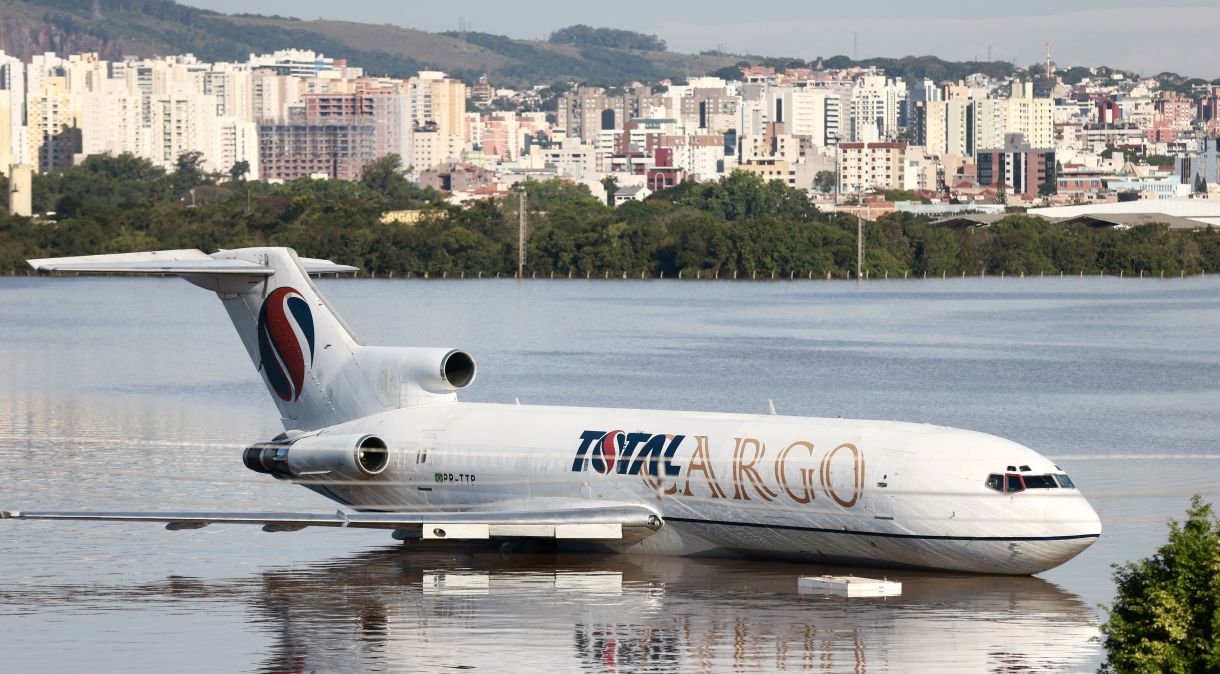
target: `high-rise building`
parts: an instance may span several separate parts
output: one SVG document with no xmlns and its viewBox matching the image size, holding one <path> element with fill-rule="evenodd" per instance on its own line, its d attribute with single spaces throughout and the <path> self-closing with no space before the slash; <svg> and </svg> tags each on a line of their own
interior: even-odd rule
<svg viewBox="0 0 1220 674">
<path fill-rule="evenodd" d="M 365 166 L 374 159 L 373 140 L 373 126 L 365 124 L 308 124 L 290 121 L 283 124 L 261 124 L 258 128 L 259 152 L 261 177 L 266 180 L 292 180 L 303 177 L 317 177 L 358 181 Z"/>
<path fill-rule="evenodd" d="M 1165 123 L 1169 128 L 1182 129 L 1188 128 L 1195 118 L 1196 110 L 1191 100 L 1174 92 L 1163 92 L 1154 100 L 1154 108 L 1158 121 Z"/>
<path fill-rule="evenodd" d="M 1020 133 L 1035 147 L 1049 147 L 1054 145 L 1054 100 L 1047 98 L 1033 98 L 1031 84 L 1014 83 L 1010 98 L 988 98 L 984 90 L 955 85 L 946 86 L 944 100 L 924 102 L 919 116 L 922 129 L 915 134 L 925 145 L 929 153 L 935 156 L 973 156 L 979 148 L 1003 147 L 1005 134 Z"/>
<path fill-rule="evenodd" d="M 245 161 L 250 168 L 243 178 L 257 181 L 261 177 L 259 156 L 258 125 L 251 121 L 234 117 L 220 117 L 212 126 L 212 135 L 208 149 L 204 154 L 204 169 L 226 175 L 239 162 Z"/>
<path fill-rule="evenodd" d="M 18 59 L 0 51 L 0 171 L 7 173 L 11 165 L 24 164 L 27 160 L 25 85 L 25 65 Z"/>
<path fill-rule="evenodd" d="M 846 114 L 850 109 L 850 93 L 842 89 L 799 87 L 781 87 L 772 90 L 770 117 L 772 121 L 783 123 L 787 133 L 793 136 L 806 139 L 818 146 L 833 146 L 840 140 L 847 140 L 843 123 Z"/>
<path fill-rule="evenodd" d="M 394 84 L 378 80 L 356 80 L 350 93 L 306 93 L 301 96 L 300 103 L 290 108 L 288 124 L 263 124 L 258 127 L 260 171 L 263 177 L 284 180 L 321 175 L 334 179 L 355 180 L 360 178 L 366 165 L 377 158 L 390 154 L 399 154 L 404 166 L 411 165 L 414 158 L 413 138 L 409 96 Z"/>
<path fill-rule="evenodd" d="M 900 112 L 905 105 L 907 94 L 906 83 L 901 79 L 888 79 L 883 75 L 871 74 L 861 77 L 851 91 L 850 128 L 851 140 L 855 142 L 872 142 L 893 137 L 898 132 Z"/>
<path fill-rule="evenodd" d="M 418 126 L 434 123 L 439 133 L 461 136 L 466 102 L 466 85 L 459 80 L 450 79 L 443 72 L 429 71 L 421 71 L 417 76 L 407 80 L 407 91 L 413 123 Z"/>
<path fill-rule="evenodd" d="M 341 79 L 351 79 L 363 76 L 362 68 L 349 68 L 345 59 L 334 59 L 309 50 L 293 49 L 285 49 L 262 55 L 251 54 L 246 64 L 251 69 L 269 72 L 279 75 L 293 76 L 301 78 L 313 78 L 317 77 Z"/>
<path fill-rule="evenodd" d="M 1204 122 L 1214 122 L 1220 119 L 1220 86 L 1214 86 L 1199 99 L 1196 118 Z"/>
<path fill-rule="evenodd" d="M 291 75 L 279 75 L 269 71 L 256 71 L 251 74 L 251 95 L 252 121 L 270 124 L 286 121 L 289 108 L 300 102 L 301 92 L 301 78 Z"/>
<path fill-rule="evenodd" d="M 43 173 L 72 166 L 75 155 L 81 152 L 82 142 L 80 123 L 82 117 L 81 96 L 70 92 L 68 79 L 63 70 L 57 69 L 53 75 L 39 77 L 39 89 L 30 91 L 27 97 L 27 142 L 26 155 L 36 167 L 38 171 Z"/>
<path fill-rule="evenodd" d="M 1056 185 L 1056 162 L 1054 149 L 1031 147 L 1020 133 L 1006 134 L 1003 147 L 979 150 L 976 155 L 979 186 L 1003 187 L 1013 194 L 1038 195 L 1044 184 Z"/>
</svg>

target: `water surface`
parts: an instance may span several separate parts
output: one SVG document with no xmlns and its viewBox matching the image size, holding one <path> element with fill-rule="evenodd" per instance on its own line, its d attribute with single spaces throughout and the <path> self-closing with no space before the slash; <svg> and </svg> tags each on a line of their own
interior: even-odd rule
<svg viewBox="0 0 1220 674">
<path fill-rule="evenodd" d="M 9 522 L 0 526 L 0 621 L 6 670 L 265 671 L 434 671 L 452 669 L 557 671 L 1086 671 L 1097 667 L 1097 604 L 1112 599 L 1111 563 L 1147 555 L 1164 540 L 1166 518 L 1181 515 L 1192 493 L 1220 496 L 1210 477 L 1220 464 L 1219 280 L 1030 279 L 872 281 L 861 287 L 845 282 L 509 281 L 325 281 L 321 288 L 367 343 L 463 347 L 479 360 L 479 380 L 463 399 L 476 401 L 764 412 L 769 398 L 785 414 L 927 421 L 994 433 L 1033 447 L 1064 467 L 1092 501 L 1106 528 L 1101 540 L 1076 560 L 1035 578 L 1001 578 L 856 569 L 904 581 L 902 598 L 851 602 L 798 596 L 795 576 L 825 569 L 774 563 L 546 554 L 502 556 L 488 551 L 403 547 L 382 532 L 318 530 L 273 534 L 236 526 L 169 533 L 157 525 Z M 332 504 L 306 491 L 244 470 L 240 448 L 281 431 L 275 409 L 214 296 L 168 279 L 0 278 L 0 470 L 3 508 L 331 510 Z"/>
</svg>

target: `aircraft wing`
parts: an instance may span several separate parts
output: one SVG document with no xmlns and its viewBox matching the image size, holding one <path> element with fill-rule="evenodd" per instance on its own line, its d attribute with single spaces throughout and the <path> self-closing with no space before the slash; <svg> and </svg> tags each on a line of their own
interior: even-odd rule
<svg viewBox="0 0 1220 674">
<path fill-rule="evenodd" d="M 562 508 L 520 511 L 400 512 L 393 513 L 337 511 L 331 514 L 292 512 L 211 512 L 102 511 L 0 511 L 0 519 L 142 522 L 164 522 L 169 530 L 195 529 L 214 524 L 261 524 L 265 532 L 294 531 L 312 526 L 327 527 L 394 529 L 396 537 L 431 539 L 487 539 L 493 537 L 528 537 L 585 540 L 608 540 L 643 537 L 652 534 L 664 525 L 658 513 L 644 506 L 632 505 Z"/>
</svg>

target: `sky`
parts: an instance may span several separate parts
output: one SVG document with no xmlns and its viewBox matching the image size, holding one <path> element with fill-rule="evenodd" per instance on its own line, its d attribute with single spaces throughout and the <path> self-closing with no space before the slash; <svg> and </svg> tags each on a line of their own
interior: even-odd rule
<svg viewBox="0 0 1220 674">
<path fill-rule="evenodd" d="M 1024 65 L 1044 62 L 1047 42 L 1057 65 L 1109 65 L 1149 75 L 1168 70 L 1209 79 L 1220 77 L 1220 51 L 1216 47 L 1220 24 L 1220 5 L 1214 0 L 1172 0 L 1164 7 L 1142 0 L 1025 0 L 1017 6 L 936 0 L 913 3 L 908 0 L 824 3 L 810 0 L 771 0 L 763 6 L 717 0 L 617 0 L 611 3 L 577 3 L 554 0 L 507 2 L 500 0 L 466 0 L 450 3 L 422 3 L 399 0 L 365 0 L 349 3 L 318 0 L 180 0 L 184 4 L 225 12 L 254 12 L 310 19 L 321 18 L 396 25 L 435 32 L 457 29 L 464 22 L 469 30 L 501 34 L 516 38 L 543 39 L 557 28 L 579 23 L 651 33 L 667 41 L 671 51 L 688 52 L 715 49 L 731 52 L 810 59 L 838 54 L 872 56 L 934 55 L 950 60 L 996 59 Z"/>
</svg>

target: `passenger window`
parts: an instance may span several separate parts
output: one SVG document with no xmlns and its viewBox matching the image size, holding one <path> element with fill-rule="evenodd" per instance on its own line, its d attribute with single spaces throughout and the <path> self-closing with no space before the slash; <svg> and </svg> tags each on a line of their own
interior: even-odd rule
<svg viewBox="0 0 1220 674">
<path fill-rule="evenodd" d="M 1008 474 L 1004 476 L 1006 481 L 1005 493 L 1017 493 L 1025 490 L 1025 485 L 1021 475 L 1017 474 Z"/>
<path fill-rule="evenodd" d="M 1077 487 L 1070 478 L 1065 474 L 1057 474 L 1055 476 L 1059 483 L 1061 487 L 1066 488 L 1073 489 Z"/>
<path fill-rule="evenodd" d="M 1053 477 L 1049 475 L 1025 475 L 1023 481 L 1027 489 L 1044 488 L 1059 488 Z"/>
<path fill-rule="evenodd" d="M 985 483 L 986 487 L 998 492 L 1003 492 L 1003 476 L 999 474 L 990 474 Z"/>
</svg>

